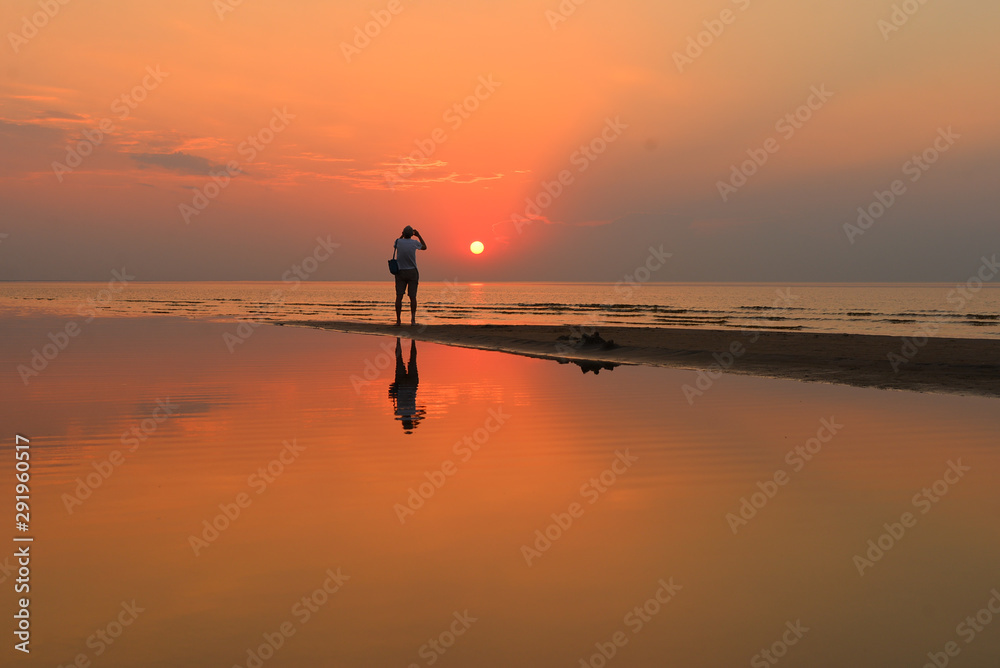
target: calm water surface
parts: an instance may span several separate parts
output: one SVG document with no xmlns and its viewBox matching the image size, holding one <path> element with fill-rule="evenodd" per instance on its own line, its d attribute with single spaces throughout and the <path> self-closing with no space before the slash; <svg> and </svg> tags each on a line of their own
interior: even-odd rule
<svg viewBox="0 0 1000 668">
<path fill-rule="evenodd" d="M 713 666 L 768 665 L 760 651 L 785 652 L 781 666 L 917 666 L 955 640 L 957 667 L 995 666 L 1000 652 L 1000 617 L 971 637 L 957 625 L 986 607 L 1000 581 L 999 403 L 992 399 L 913 394 L 726 375 L 690 406 L 680 390 L 694 372 L 629 366 L 587 375 L 573 365 L 418 343 L 402 340 L 397 361 L 395 340 L 264 325 L 231 354 L 222 339 L 236 325 L 166 317 L 96 318 L 25 386 L 16 370 L 65 325 L 66 318 L 38 315 L 0 320 L 4 427 L 0 489 L 12 490 L 11 446 L 16 432 L 31 437 L 33 452 L 32 660 L 39 665 L 69 665 L 81 653 L 96 666 Z M 915 522 L 868 565 L 856 561 L 909 511 Z M 744 498 L 761 506 L 745 522 L 737 519 Z M 6 571 L 4 614 L 13 607 Z"/>
</svg>

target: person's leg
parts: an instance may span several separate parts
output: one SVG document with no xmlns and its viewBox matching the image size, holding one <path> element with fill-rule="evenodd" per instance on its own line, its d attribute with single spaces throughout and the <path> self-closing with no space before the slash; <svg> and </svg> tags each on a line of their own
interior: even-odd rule
<svg viewBox="0 0 1000 668">
<path fill-rule="evenodd" d="M 398 274 L 396 276 L 396 297 L 395 301 L 396 325 L 400 325 L 401 323 L 402 300 L 406 285 L 406 283 L 401 281 Z"/>
<path fill-rule="evenodd" d="M 411 325 L 416 323 L 417 297 L 418 278 L 414 277 L 409 283 L 408 292 L 410 300 L 411 320 Z"/>
</svg>

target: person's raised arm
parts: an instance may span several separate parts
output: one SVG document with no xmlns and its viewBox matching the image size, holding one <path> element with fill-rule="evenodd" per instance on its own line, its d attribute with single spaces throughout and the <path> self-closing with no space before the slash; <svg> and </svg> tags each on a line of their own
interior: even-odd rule
<svg viewBox="0 0 1000 668">
<path fill-rule="evenodd" d="M 427 249 L 427 245 L 425 241 L 423 239 L 420 233 L 416 230 L 414 230 L 413 234 L 419 239 L 422 245 L 420 250 L 425 250 Z"/>
</svg>

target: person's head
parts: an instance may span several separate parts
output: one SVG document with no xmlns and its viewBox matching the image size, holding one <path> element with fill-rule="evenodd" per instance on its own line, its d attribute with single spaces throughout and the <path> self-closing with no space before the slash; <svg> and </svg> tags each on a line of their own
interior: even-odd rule
<svg viewBox="0 0 1000 668">
<path fill-rule="evenodd" d="M 413 228 L 408 225 L 403 228 L 402 237 L 408 239 L 412 237 L 414 232 Z"/>
</svg>

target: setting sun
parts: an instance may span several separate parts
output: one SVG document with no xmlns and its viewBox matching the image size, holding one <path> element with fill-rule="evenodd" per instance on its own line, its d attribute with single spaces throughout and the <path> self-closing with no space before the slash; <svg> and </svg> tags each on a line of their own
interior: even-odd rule
<svg viewBox="0 0 1000 668">
<path fill-rule="evenodd" d="M 479 241 L 475 241 L 470 245 L 470 249 L 473 254 L 481 254 L 485 248 L 483 243 Z"/>
</svg>

